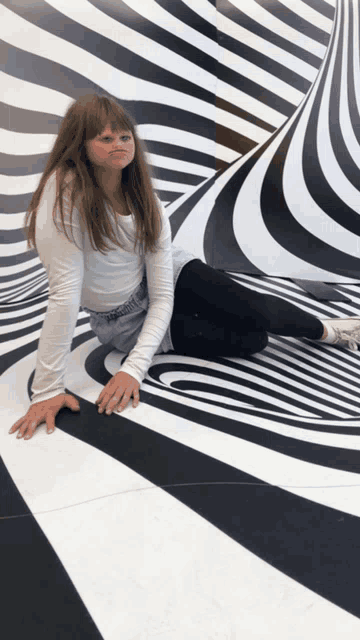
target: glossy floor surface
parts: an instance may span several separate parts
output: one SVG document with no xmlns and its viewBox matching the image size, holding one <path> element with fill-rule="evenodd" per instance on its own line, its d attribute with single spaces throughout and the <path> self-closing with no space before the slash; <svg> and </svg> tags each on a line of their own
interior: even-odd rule
<svg viewBox="0 0 360 640">
<path fill-rule="evenodd" d="M 64 409 L 58 414 L 56 431 L 48 436 L 43 424 L 29 442 L 7 434 L 11 426 L 26 412 L 36 361 L 36 349 L 46 305 L 42 297 L 1 307 L 1 509 L 0 532 L 3 585 L 2 616 L 5 640 L 45 639 L 164 640 L 298 640 L 318 638 L 356 640 L 360 635 L 359 561 L 360 517 L 360 491 L 358 477 L 360 466 L 360 353 L 302 340 L 271 336 L 268 349 L 245 360 L 226 358 L 207 359 L 189 358 L 170 353 L 156 357 L 141 387 L 141 403 L 137 409 L 129 407 L 120 415 L 98 415 L 94 402 L 110 377 L 116 373 L 125 355 L 101 344 L 90 330 L 87 314 L 80 312 L 68 364 L 65 387 L 80 402 L 80 413 Z M 360 315 L 360 285 L 336 286 L 348 299 L 342 302 L 318 302 L 289 281 L 230 274 L 252 289 L 282 296 L 320 317 Z"/>
</svg>

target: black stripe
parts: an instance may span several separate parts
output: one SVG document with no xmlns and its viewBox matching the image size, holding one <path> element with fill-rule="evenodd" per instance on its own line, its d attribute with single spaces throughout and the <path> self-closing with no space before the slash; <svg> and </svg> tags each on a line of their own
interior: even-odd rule
<svg viewBox="0 0 360 640">
<path fill-rule="evenodd" d="M 8 275 L 0 275 L 0 284 L 17 281 L 16 279 L 24 277 L 28 275 L 38 276 L 39 274 L 37 272 L 45 273 L 45 270 L 42 264 L 38 264 L 28 269 L 24 270 L 20 272 L 12 273 Z M 1 304 L 4 303 L 0 303 L 0 314 L 1 312 Z M 6 313 L 7 312 L 12 309 L 6 309 Z M 24 309 L 27 303 L 24 303 Z"/>
<path fill-rule="evenodd" d="M 215 58 L 205 53 L 201 47 L 196 47 L 188 41 L 177 36 L 173 29 L 171 32 L 159 26 L 125 3 L 121 0 L 118 0 L 114 3 L 107 0 L 90 0 L 89 4 L 94 6 L 100 11 L 114 20 L 136 32 L 154 41 L 154 46 L 161 45 L 170 51 L 192 62 L 203 69 L 211 73 L 215 72 L 214 71 Z M 187 23 L 190 27 L 195 29 L 216 43 L 217 39 L 216 27 L 204 20 L 197 14 L 181 3 L 172 3 L 166 2 L 166 11 L 178 18 L 177 13 L 181 13 L 183 17 L 189 20 L 180 18 L 181 22 Z M 162 6 L 161 0 L 156 3 Z M 203 30 L 208 32 L 203 34 Z"/>
<path fill-rule="evenodd" d="M 23 228 L 17 228 L 19 229 L 0 230 L 1 234 L 0 239 L 0 246 L 2 245 L 11 244 L 19 242 L 26 240 L 25 232 Z"/>
<path fill-rule="evenodd" d="M 225 16 L 266 41 L 270 42 L 285 51 L 295 56 L 301 60 L 318 69 L 320 66 L 323 59 L 309 52 L 281 36 L 280 33 L 276 33 L 269 29 L 246 14 L 230 3 L 229 0 L 217 0 L 217 10 Z"/>
<path fill-rule="evenodd" d="M 217 197 L 215 203 L 208 220 L 204 236 L 204 252 L 207 263 L 215 268 L 225 270 L 230 270 L 234 265 L 241 266 L 241 271 L 256 274 L 264 274 L 252 263 L 251 263 L 242 250 L 235 236 L 233 225 L 233 221 L 235 202 L 242 183 L 242 178 L 247 170 L 256 163 L 256 155 L 248 160 L 238 172 L 230 179 Z"/>
<path fill-rule="evenodd" d="M 202 185 L 192 194 L 183 203 L 180 208 L 179 208 L 173 212 L 169 219 L 172 232 L 173 241 L 176 237 L 176 235 L 188 216 L 196 205 L 207 192 L 211 186 L 215 184 L 218 174 L 213 175 L 207 182 Z"/>
<path fill-rule="evenodd" d="M 324 270 L 341 275 L 347 275 L 358 279 L 360 275 L 360 260 L 332 247 L 302 227 L 291 214 L 284 197 L 282 186 L 284 164 L 290 142 L 298 122 L 297 118 L 275 154 L 266 174 L 261 191 L 261 208 L 265 225 L 272 236 L 280 246 L 306 262 Z M 313 180 L 316 161 L 312 154 L 310 163 Z M 326 212 L 328 207 L 321 206 Z M 358 215 L 352 212 L 353 216 Z M 296 236 L 296 243 L 293 242 Z"/>
<path fill-rule="evenodd" d="M 49 134 L 57 134 L 62 120 L 61 117 L 49 114 L 41 113 L 23 108 L 19 108 L 0 102 L 0 127 L 7 130 L 25 133 L 38 134 L 36 133 Z"/>
<path fill-rule="evenodd" d="M 187 148 L 173 144 L 152 140 L 146 140 L 146 145 L 149 152 L 155 154 L 177 160 L 180 160 L 196 164 L 197 165 L 206 167 L 215 170 L 215 159 L 213 155 L 210 155 L 200 151 Z M 229 166 L 227 162 L 223 161 L 225 167 Z"/>
<path fill-rule="evenodd" d="M 91 638 L 95 640 L 104 640 L 101 634 L 60 559 L 17 489 L 3 461 L 0 458 L 1 512 L 1 566 L 6 579 L 6 602 L 11 606 L 2 606 L 1 625 L 4 630 L 8 629 L 12 638 L 35 637 L 39 640 L 47 640 L 63 635 L 66 628 L 80 640 Z M 21 601 L 21 613 L 14 615 L 13 603 Z"/>
<path fill-rule="evenodd" d="M 32 193 L 25 194 L 11 195 L 4 194 L 0 194 L 1 203 L 0 206 L 0 213 L 7 213 L 9 214 L 22 212 L 27 211 L 29 205 L 32 197 Z"/>
<path fill-rule="evenodd" d="M 0 152 L 0 175 L 17 176 L 27 176 L 31 174 L 43 173 L 48 158 L 48 154 L 39 154 L 31 156 L 8 155 Z"/>
<path fill-rule="evenodd" d="M 115 69 L 119 69 L 132 76 L 153 83 L 199 99 L 212 104 L 215 98 L 213 93 L 200 87 L 196 82 L 185 80 L 174 73 L 167 71 L 158 65 L 154 64 L 117 43 L 101 35 L 95 31 L 82 26 L 54 9 L 41 0 L 37 1 L 37 11 L 33 12 L 31 5 L 24 5 L 18 0 L 4 0 L 4 4 L 15 13 L 47 32 L 53 34 L 90 53 L 97 58 L 109 64 Z M 73 86 L 79 91 L 81 84 L 77 83 Z M 57 91 L 61 82 L 57 76 Z M 65 93 L 65 87 L 61 84 L 61 91 Z M 54 67 L 54 63 L 50 62 L 51 66 Z M 216 62 L 214 59 L 214 70 Z"/>
<path fill-rule="evenodd" d="M 350 22 L 348 35 L 350 44 L 348 52 L 345 49 L 345 39 L 344 35 L 345 23 L 344 11 L 341 11 L 341 17 L 339 12 L 340 29 L 339 40 L 337 48 L 333 73 L 331 84 L 329 112 L 329 131 L 332 144 L 332 149 L 342 171 L 352 185 L 359 190 L 360 182 L 360 173 L 359 168 L 355 163 L 348 150 L 346 144 L 340 124 L 340 96 L 342 72 L 342 55 L 348 56 L 350 62 L 346 82 L 348 87 L 353 76 L 351 68 L 351 64 L 353 64 L 353 46 L 352 42 L 353 30 L 353 24 Z"/>
<path fill-rule="evenodd" d="M 198 185 L 206 179 L 206 177 L 203 177 L 196 174 L 182 172 L 174 169 L 167 169 L 159 167 L 153 167 L 153 174 L 156 179 L 162 180 L 170 182 L 175 183 L 185 184 L 190 186 L 194 186 Z"/>
<path fill-rule="evenodd" d="M 315 26 L 305 19 L 276 0 L 255 0 L 256 2 L 270 13 L 283 22 L 297 31 L 318 42 L 326 46 L 329 44 L 330 37 L 328 33 Z"/>
<path fill-rule="evenodd" d="M 228 102 L 223 99 L 216 96 L 216 107 L 234 115 L 243 119 L 263 129 L 272 133 L 276 130 L 276 127 L 270 124 L 254 115 L 249 112 L 239 108 L 239 107 Z"/>
<path fill-rule="evenodd" d="M 360 113 L 357 104 L 355 90 L 355 72 L 354 57 L 355 55 L 353 43 L 354 23 L 354 16 L 353 5 L 349 2 L 349 38 L 348 61 L 349 68 L 347 89 L 348 93 L 348 106 L 350 113 L 350 117 L 352 125 L 352 129 L 359 145 L 360 145 L 360 133 L 358 124 L 360 120 Z M 358 80 L 357 75 L 356 77 L 356 83 Z"/>
<path fill-rule="evenodd" d="M 274 60 L 270 57 L 235 39 L 220 30 L 219 35 L 219 45 L 220 45 L 240 57 L 254 64 L 258 67 L 280 79 L 294 88 L 304 93 L 308 91 L 312 83 L 307 79 L 297 73 L 290 68 Z M 219 65 L 218 70 L 218 74 L 221 79 L 227 81 L 228 69 L 225 65 Z"/>
<path fill-rule="evenodd" d="M 311 196 L 320 208 L 333 220 L 341 226 L 353 233 L 360 235 L 360 223 L 358 213 L 352 209 L 341 200 L 335 191 L 325 178 L 318 158 L 317 139 L 317 129 L 319 125 L 319 114 L 326 78 L 329 72 L 330 59 L 329 55 L 324 68 L 312 109 L 310 113 L 304 142 L 303 153 L 303 172 L 306 185 Z M 350 272 L 345 272 L 341 275 L 347 275 L 352 277 Z M 341 264 L 341 259 L 335 266 L 335 262 L 333 268 Z M 355 260 L 349 256 L 350 260 Z M 341 270 L 336 272 L 341 274 Z M 355 274 L 354 278 L 359 278 Z M 330 252 L 334 252 L 333 248 Z"/>
<path fill-rule="evenodd" d="M 183 195 L 182 193 L 178 192 L 167 191 L 166 189 L 155 189 L 156 194 L 157 194 L 161 201 L 173 203 Z"/>
<path fill-rule="evenodd" d="M 0 256 L 0 269 L 6 267 L 18 266 L 22 263 L 28 262 L 34 259 L 34 258 L 38 258 L 37 252 L 30 250 L 25 252 L 19 253 L 12 256 Z"/>
<path fill-rule="evenodd" d="M 331 20 L 334 20 L 335 14 L 335 8 L 331 6 L 323 0 L 301 0 L 303 2 L 316 11 L 320 13 L 325 17 Z"/>
<path fill-rule="evenodd" d="M 196 13 L 188 6 L 182 2 L 169 2 L 169 0 L 156 0 L 157 4 L 165 9 L 169 13 L 185 24 L 196 30 L 205 36 L 217 42 L 217 28 L 211 24 Z M 217 0 L 206 0 L 216 8 Z"/>
</svg>

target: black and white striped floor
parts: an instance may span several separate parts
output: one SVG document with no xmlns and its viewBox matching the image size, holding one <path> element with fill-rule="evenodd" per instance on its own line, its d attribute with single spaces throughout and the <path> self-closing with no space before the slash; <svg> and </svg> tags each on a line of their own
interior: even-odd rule
<svg viewBox="0 0 360 640">
<path fill-rule="evenodd" d="M 141 388 L 141 403 L 137 409 L 129 407 L 122 415 L 98 416 L 94 402 L 104 384 L 116 372 L 124 355 L 99 343 L 89 327 L 87 314 L 80 312 L 65 380 L 67 390 L 80 401 L 81 412 L 60 411 L 54 435 L 47 435 L 42 425 L 28 443 L 8 434 L 9 428 L 27 409 L 36 360 L 36 348 L 47 303 L 40 296 L 25 304 L 5 304 L 0 307 L 2 419 L 1 439 L 1 560 L 3 583 L 2 628 L 6 639 L 100 638 L 106 640 L 184 639 L 317 638 L 321 632 L 329 639 L 360 637 L 360 602 L 358 593 L 360 518 L 360 380 L 360 354 L 295 339 L 272 337 L 266 350 L 245 360 L 226 358 L 207 360 L 181 357 L 171 353 L 156 357 Z M 312 299 L 291 282 L 281 279 L 229 274 L 251 288 L 283 296 L 320 317 L 360 315 L 360 285 L 338 285 L 348 302 L 324 304 Z"/>
</svg>

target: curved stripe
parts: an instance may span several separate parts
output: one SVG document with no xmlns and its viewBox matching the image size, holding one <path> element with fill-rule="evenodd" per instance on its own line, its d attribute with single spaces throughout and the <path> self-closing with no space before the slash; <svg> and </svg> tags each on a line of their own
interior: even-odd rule
<svg viewBox="0 0 360 640">
<path fill-rule="evenodd" d="M 231 4 L 248 16 L 251 21 L 251 27 L 254 28 L 253 22 L 261 24 L 266 30 L 266 36 L 269 32 L 268 40 L 278 42 L 281 48 L 288 50 L 289 45 L 292 46 L 292 52 L 298 57 L 307 61 L 318 69 L 326 52 L 327 43 L 321 44 L 312 38 L 306 29 L 300 29 L 300 25 L 296 20 L 293 26 L 286 24 L 274 14 L 269 11 L 255 0 L 247 0 L 246 4 L 241 0 L 231 0 Z M 229 0 L 221 0 L 220 7 L 220 11 L 223 4 L 229 2 Z M 236 15 L 232 15 L 232 19 L 236 20 Z M 270 3 L 266 1 L 266 6 Z M 261 28 L 258 25 L 257 29 Z"/>
<path fill-rule="evenodd" d="M 262 189 L 261 198 L 261 206 L 265 224 L 272 237 L 281 246 L 291 248 L 292 255 L 308 261 L 306 268 L 299 268 L 298 273 L 300 278 L 304 278 L 311 265 L 315 265 L 320 271 L 323 281 L 328 282 L 334 281 L 334 275 L 329 280 L 329 273 L 338 274 L 338 277 L 347 273 L 349 277 L 360 278 L 360 259 L 349 255 L 345 252 L 331 247 L 325 242 L 319 239 L 309 232 L 304 230 L 291 215 L 282 194 L 282 172 L 276 168 L 283 165 L 294 128 L 294 125 L 282 142 L 281 146 L 274 155 L 273 162 L 268 168 Z M 294 277 L 293 267 L 287 264 L 287 273 L 291 271 Z M 281 229 L 279 225 L 279 217 L 281 221 Z M 276 262 L 277 271 L 280 268 Z"/>
<path fill-rule="evenodd" d="M 252 78 L 256 68 L 256 78 L 258 83 L 294 105 L 298 105 L 304 94 L 309 88 L 316 75 L 316 71 L 311 67 L 310 79 L 304 77 L 296 72 L 296 63 L 290 68 L 291 60 L 285 65 L 269 56 L 269 52 L 264 53 L 254 48 L 255 44 L 249 43 L 252 39 L 246 30 L 236 25 L 227 26 L 224 22 L 224 18 L 219 16 L 219 40 L 220 46 L 218 53 L 220 64 L 217 72 L 221 78 L 228 78 L 229 67 L 236 68 L 236 73 L 241 73 L 248 78 Z M 266 43 L 265 49 L 270 48 L 271 44 Z"/>
<path fill-rule="evenodd" d="M 251 61 L 255 58 L 260 66 L 266 70 L 271 67 L 279 77 L 295 87 L 298 82 L 301 91 L 305 82 L 314 81 L 316 74 L 315 68 L 279 46 L 274 44 L 270 38 L 273 34 L 269 32 L 267 38 L 261 37 L 248 28 L 248 22 L 252 27 L 252 22 L 243 11 L 238 10 L 226 0 L 222 0 L 218 21 L 219 43 L 222 47 Z M 321 61 L 317 61 L 317 68 Z"/>
<path fill-rule="evenodd" d="M 0 153 L 0 160 L 1 174 L 11 176 L 25 176 L 31 173 L 43 173 L 45 168 L 48 156 L 47 154 L 42 154 L 27 156 L 15 156 L 3 153 Z"/>
<path fill-rule="evenodd" d="M 305 34 L 312 39 L 326 46 L 329 44 L 329 34 L 331 31 L 331 27 L 326 28 L 326 33 L 321 26 L 321 28 L 314 25 L 305 18 L 302 17 L 298 12 L 301 6 L 301 0 L 296 0 L 295 11 L 291 10 L 288 6 L 284 6 L 285 2 L 280 2 L 277 0 L 256 0 L 257 3 L 285 24 Z M 290 4 L 289 0 L 286 1 Z"/>
<path fill-rule="evenodd" d="M 214 14 L 216 10 L 215 3 L 216 5 L 216 0 L 212 0 L 213 6 L 211 6 L 211 1 L 206 3 L 207 6 L 204 11 L 206 18 L 199 21 L 198 0 L 196 1 L 195 6 L 193 2 L 188 3 L 183 1 L 179 2 L 168 2 L 168 0 L 156 0 L 157 4 L 164 8 L 169 13 L 177 18 L 181 23 L 186 24 L 200 33 L 216 41 L 217 39 L 216 29 L 209 26 L 207 17 Z M 200 4 L 202 4 L 201 0 L 200 0 Z"/>
<path fill-rule="evenodd" d="M 304 175 L 308 190 L 315 202 L 335 221 L 351 232 L 360 233 L 358 216 L 353 207 L 348 205 L 338 196 L 338 185 L 333 183 L 335 178 L 343 181 L 337 172 L 336 165 L 332 162 L 331 169 L 335 174 L 330 173 L 329 166 L 334 157 L 329 139 L 326 104 L 323 100 L 323 93 L 326 87 L 329 91 L 329 69 L 331 69 L 332 62 L 330 57 L 326 62 L 312 110 L 309 117 L 309 122 L 304 144 Z M 327 155 L 325 156 L 323 147 L 318 145 L 326 144 Z M 322 125 L 323 117 L 326 129 Z M 329 179 L 325 178 L 324 171 L 325 171 Z M 322 119 L 318 118 L 320 112 Z M 315 147 L 314 141 L 318 141 Z M 345 195 L 345 201 L 349 198 Z M 357 193 L 355 203 L 358 196 Z"/>
<path fill-rule="evenodd" d="M 21 71 L 18 69 L 21 58 L 12 54 L 8 59 L 5 69 L 10 74 L 52 87 L 58 90 L 59 86 L 58 73 L 61 78 L 61 89 L 76 98 L 84 92 L 84 87 L 90 91 L 98 91 L 99 87 L 125 103 L 129 100 L 139 100 L 152 101 L 156 94 L 156 103 L 171 107 L 180 104 L 192 114 L 201 113 L 213 118 L 214 95 L 210 90 L 206 91 L 190 82 L 153 65 L 112 41 L 89 31 L 80 25 L 75 25 L 67 41 L 56 34 L 69 34 L 69 17 L 63 19 L 52 11 L 46 24 L 47 32 L 42 29 L 4 8 L 7 27 L 3 34 L 5 42 L 35 55 L 40 40 L 47 49 L 47 59 L 37 63 L 37 57 L 29 61 L 29 56 L 23 55 L 25 66 Z M 92 82 L 82 77 L 83 71 L 92 68 Z M 122 68 L 132 71 L 136 69 L 136 79 L 118 68 L 120 60 Z M 104 46 L 101 50 L 102 59 L 99 58 L 99 37 Z M 26 44 L 20 34 L 24 28 L 27 33 Z M 60 65 L 55 76 L 53 67 L 56 62 Z M 35 21 L 37 15 L 30 11 L 29 18 Z M 156 82 L 147 81 L 149 77 Z M 64 75 L 69 77 L 63 82 Z M 97 58 L 93 65 L 93 56 Z"/>
<path fill-rule="evenodd" d="M 323 0 L 302 0 L 302 2 L 310 7 L 315 11 L 322 14 L 322 15 L 330 20 L 333 20 L 335 12 L 334 7 L 328 5 L 328 3 Z"/>
<path fill-rule="evenodd" d="M 182 0 L 181 4 L 191 10 L 191 14 L 192 18 L 191 25 L 192 25 L 194 19 L 194 24 L 196 24 L 196 17 L 194 17 L 194 14 L 201 17 L 204 21 L 210 23 L 215 29 L 210 32 L 214 34 L 214 40 L 216 37 L 216 33 L 217 13 L 216 0 L 209 1 L 207 0 L 196 0 L 196 3 L 194 5 L 193 0 Z M 165 3 L 167 10 L 168 8 L 168 4 L 166 0 L 162 0 L 162 7 Z M 177 5 L 171 4 L 171 8 L 176 11 Z"/>
<path fill-rule="evenodd" d="M 320 13 L 313 7 L 312 7 L 310 2 L 305 2 L 302 0 L 281 0 L 281 4 L 285 7 L 285 9 L 296 15 L 298 19 L 302 19 L 310 23 L 318 29 L 330 34 L 332 30 L 332 19 L 327 18 L 324 13 Z"/>
<path fill-rule="evenodd" d="M 15 107 L 0 101 L 0 128 L 23 133 L 39 133 L 43 134 L 47 133 L 51 134 L 53 133 L 57 134 L 61 121 L 60 117 L 48 114 L 31 111 L 27 109 Z"/>
<path fill-rule="evenodd" d="M 196 180 L 199 175 L 204 178 L 212 177 L 215 172 L 215 168 L 210 169 L 202 165 L 204 164 L 199 165 L 192 162 L 188 162 L 181 159 L 173 159 L 167 156 L 148 153 L 147 156 L 147 161 L 157 173 L 160 170 L 166 170 L 172 173 L 178 172 L 182 172 L 182 180 L 188 180 L 191 175 L 191 179 Z M 196 182 L 192 183 L 196 185 Z"/>
</svg>

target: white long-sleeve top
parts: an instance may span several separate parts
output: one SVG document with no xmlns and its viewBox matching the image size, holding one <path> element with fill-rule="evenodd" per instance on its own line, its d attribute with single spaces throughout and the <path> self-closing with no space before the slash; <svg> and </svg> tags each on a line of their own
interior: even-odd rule
<svg viewBox="0 0 360 640">
<path fill-rule="evenodd" d="M 168 218 L 162 206 L 162 228 L 157 253 L 148 253 L 143 257 L 133 251 L 135 229 L 133 216 L 114 216 L 112 209 L 107 207 L 115 222 L 114 227 L 125 247 L 121 249 L 109 241 L 109 245 L 115 247 L 106 255 L 92 249 L 88 233 L 75 206 L 73 210 L 72 227 L 77 246 L 66 238 L 63 232 L 58 231 L 53 220 L 53 211 L 56 194 L 56 176 L 54 171 L 46 183 L 38 209 L 36 220 L 36 246 L 41 261 L 46 269 L 49 285 L 48 306 L 39 341 L 34 380 L 31 388 L 32 396 L 31 404 L 46 400 L 65 392 L 64 377 L 80 306 L 86 307 L 94 311 L 106 312 L 126 302 L 141 282 L 146 267 L 149 301 L 147 315 L 135 346 L 120 369 L 132 376 L 141 384 L 170 322 L 174 304 L 173 261 L 171 243 L 171 230 Z M 70 225 L 69 209 L 64 206 L 65 224 Z M 72 239 L 70 226 L 67 226 L 68 234 Z"/>
</svg>

